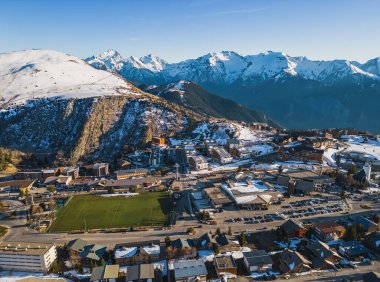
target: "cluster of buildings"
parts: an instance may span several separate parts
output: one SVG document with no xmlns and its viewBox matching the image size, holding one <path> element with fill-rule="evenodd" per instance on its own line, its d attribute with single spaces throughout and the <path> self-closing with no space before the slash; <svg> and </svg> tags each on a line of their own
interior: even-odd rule
<svg viewBox="0 0 380 282">
<path fill-rule="evenodd" d="M 337 271 L 339 266 L 372 257 L 371 253 L 380 251 L 380 235 L 377 224 L 369 219 L 362 216 L 356 216 L 353 221 L 346 224 L 328 221 L 305 225 L 292 219 L 287 220 L 276 230 L 268 230 L 257 233 L 243 233 L 237 236 L 221 233 L 215 234 L 205 233 L 199 237 L 158 240 L 118 243 L 111 249 L 79 239 L 72 240 L 59 249 L 68 253 L 68 257 L 65 263 L 67 269 L 81 267 L 90 269 L 90 281 L 203 281 L 210 279 L 220 279 L 224 277 L 229 277 L 260 275 L 270 276 L 274 274 L 287 276 L 312 270 L 322 270 L 331 269 Z M 54 244 L 47 244 L 20 242 L 1 242 L 0 247 L 0 270 L 39 272 L 46 273 L 50 271 L 57 260 L 57 248 Z M 362 239 L 347 237 L 350 226 L 364 226 Z"/>
</svg>

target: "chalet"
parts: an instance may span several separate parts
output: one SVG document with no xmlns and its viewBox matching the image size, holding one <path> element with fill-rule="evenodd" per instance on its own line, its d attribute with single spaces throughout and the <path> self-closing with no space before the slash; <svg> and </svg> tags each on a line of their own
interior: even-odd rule
<svg viewBox="0 0 380 282">
<path fill-rule="evenodd" d="M 64 168 L 60 168 L 60 172 L 61 176 L 64 176 L 71 177 L 71 179 L 75 179 L 79 177 L 79 167 L 62 167 Z"/>
<path fill-rule="evenodd" d="M 99 282 L 116 282 L 119 277 L 119 265 L 115 264 L 117 265 L 107 265 L 95 267 L 92 270 L 90 281 Z"/>
<path fill-rule="evenodd" d="M 134 179 L 122 179 L 118 180 L 104 179 L 98 182 L 99 187 L 103 187 L 105 189 L 111 188 L 120 189 L 128 189 L 133 187 L 139 189 L 143 188 L 144 184 L 144 182 L 143 178 L 138 178 Z"/>
<path fill-rule="evenodd" d="M 68 186 L 71 182 L 73 179 L 73 177 L 71 176 L 64 176 L 60 175 L 56 180 L 56 185 L 63 186 Z"/>
<path fill-rule="evenodd" d="M 213 240 L 219 247 L 220 253 L 225 253 L 235 251 L 239 251 L 240 249 L 240 244 L 230 239 L 224 234 L 219 234 L 221 235 L 216 235 L 213 239 Z"/>
<path fill-rule="evenodd" d="M 194 245 L 195 246 L 199 249 L 197 250 L 204 249 L 211 249 L 214 242 L 213 237 L 212 239 L 210 235 L 207 231 L 207 233 L 204 233 L 203 235 L 196 239 L 193 239 Z"/>
<path fill-rule="evenodd" d="M 70 260 L 76 260 L 80 259 L 83 263 L 83 264 L 87 266 L 94 262 L 99 263 L 105 254 L 106 252 L 106 247 L 104 246 L 89 243 L 81 239 L 77 239 L 70 241 L 67 245 L 68 251 L 69 249 Z"/>
<path fill-rule="evenodd" d="M 48 185 L 56 185 L 57 183 L 58 177 L 56 176 L 50 176 L 46 178 L 43 184 L 47 186 Z"/>
<path fill-rule="evenodd" d="M 179 260 L 181 261 L 171 262 L 169 264 L 169 270 L 170 270 L 174 271 L 175 281 L 179 282 L 196 281 L 206 281 L 206 277 L 208 273 L 206 267 L 205 262 L 201 260 Z"/>
<path fill-rule="evenodd" d="M 220 188 L 216 187 L 213 187 L 209 188 L 205 188 L 203 191 L 203 193 L 209 201 L 214 208 L 220 208 L 224 206 L 229 205 L 233 203 L 233 201 L 226 196 Z"/>
<path fill-rule="evenodd" d="M 288 219 L 287 221 L 283 223 L 280 227 L 281 230 L 286 234 L 287 238 L 293 238 L 297 237 L 300 238 L 304 236 L 307 230 L 303 226 L 302 224 L 292 219 Z"/>
<path fill-rule="evenodd" d="M 159 137 L 153 137 L 152 139 L 152 143 L 155 145 L 160 146 L 165 146 L 165 138 Z"/>
<path fill-rule="evenodd" d="M 18 192 L 22 190 L 30 190 L 36 181 L 37 180 L 10 180 L 12 181 L 8 181 L 0 182 L 0 191 L 7 191 L 14 192 Z"/>
<path fill-rule="evenodd" d="M 211 139 L 205 139 L 204 142 L 204 147 L 207 154 L 207 155 L 211 156 L 212 152 L 213 149 L 217 147 L 218 147 L 218 145 L 216 141 Z"/>
<path fill-rule="evenodd" d="M 316 237 L 325 242 L 336 240 L 343 237 L 344 234 L 346 230 L 345 227 L 333 221 L 322 221 L 324 222 L 315 223 L 313 226 L 313 230 L 316 236 Z"/>
<path fill-rule="evenodd" d="M 302 194 L 307 195 L 313 192 L 320 191 L 324 187 L 330 185 L 335 181 L 327 176 L 318 174 L 312 171 L 306 170 L 296 171 L 292 172 L 284 173 L 278 176 L 277 180 L 277 184 L 282 185 L 288 187 L 288 194 Z"/>
<path fill-rule="evenodd" d="M 263 250 L 253 250 L 249 252 L 244 252 L 243 255 L 244 262 L 246 269 L 250 272 L 267 272 L 272 270 L 273 261 L 272 260 L 271 256 Z"/>
<path fill-rule="evenodd" d="M 311 269 L 311 262 L 298 252 L 287 249 L 285 249 L 281 254 L 279 258 L 279 268 L 281 272 L 285 274 L 292 273 L 298 273 L 308 271 Z"/>
<path fill-rule="evenodd" d="M 354 222 L 353 223 L 359 226 L 363 226 L 365 232 L 368 233 L 374 232 L 379 230 L 379 228 L 378 224 L 363 216 L 358 216 L 354 218 Z"/>
<path fill-rule="evenodd" d="M 178 239 L 173 240 L 172 242 L 172 246 L 177 249 L 191 248 L 193 247 L 193 243 L 192 239 L 176 238 Z"/>
<path fill-rule="evenodd" d="M 188 157 L 188 162 L 191 167 L 196 170 L 203 170 L 208 168 L 208 163 L 204 157 L 200 155 L 196 155 L 198 156 L 192 156 Z"/>
<path fill-rule="evenodd" d="M 222 274 L 228 273 L 232 274 L 237 275 L 237 266 L 235 261 L 232 255 L 227 255 L 229 256 L 216 256 L 214 259 L 214 263 L 216 270 L 219 275 L 224 275 Z"/>
<path fill-rule="evenodd" d="M 81 177 L 76 179 L 75 179 L 70 182 L 69 189 L 75 190 L 78 189 L 82 190 L 86 190 L 97 187 L 100 181 L 89 177 Z M 45 180 L 45 184 L 46 186 L 46 182 Z"/>
<path fill-rule="evenodd" d="M 144 241 L 140 242 L 128 243 L 116 244 L 115 249 L 115 263 L 122 265 L 130 265 L 135 264 L 150 263 L 159 260 L 161 255 L 161 249 L 159 240 L 155 240 L 153 241 Z"/>
<path fill-rule="evenodd" d="M 365 241 L 367 246 L 376 252 L 380 253 L 380 231 L 376 231 L 369 234 L 365 237 Z"/>
<path fill-rule="evenodd" d="M 240 144 L 240 140 L 239 140 L 235 138 L 231 139 L 228 139 L 227 142 L 226 146 L 228 150 L 232 150 L 234 148 L 239 148 Z"/>
<path fill-rule="evenodd" d="M 220 164 L 226 164 L 232 162 L 233 158 L 232 157 L 224 148 L 220 147 L 215 147 L 214 149 L 213 147 L 211 154 L 214 160 Z"/>
<path fill-rule="evenodd" d="M 109 175 L 109 164 L 107 163 L 95 163 L 92 168 L 92 175 L 96 177 L 103 177 Z"/>
<path fill-rule="evenodd" d="M 365 247 L 363 246 L 361 242 L 357 241 L 350 241 L 348 242 L 343 242 L 339 247 L 339 253 L 344 256 L 351 260 L 354 260 L 360 257 L 368 257 L 369 253 L 369 250 Z"/>
<path fill-rule="evenodd" d="M 263 123 L 258 123 L 254 122 L 256 123 L 252 123 L 250 126 L 251 129 L 256 130 L 270 130 L 271 128 L 271 127 L 267 125 L 269 124 Z"/>
<path fill-rule="evenodd" d="M 337 146 L 336 145 L 336 140 L 327 138 L 325 137 L 306 137 L 304 141 L 304 144 L 307 146 L 312 147 L 316 149 L 326 149 Z"/>
<path fill-rule="evenodd" d="M 251 152 L 247 149 L 243 147 L 235 147 L 231 149 L 230 152 L 232 156 L 238 159 L 249 159 L 251 156 Z"/>
<path fill-rule="evenodd" d="M 58 169 L 54 168 L 50 168 L 52 169 L 43 169 L 41 170 L 43 178 L 43 180 L 44 180 L 49 177 L 53 176 L 57 176 L 58 174 Z"/>
<path fill-rule="evenodd" d="M 189 239 L 179 238 L 174 240 L 173 240 L 171 245 L 167 250 L 167 255 L 169 259 L 173 259 L 174 257 L 184 259 L 192 259 L 196 257 L 197 255 L 197 249 L 194 245 L 193 239 Z"/>
<path fill-rule="evenodd" d="M 315 162 L 322 163 L 323 161 L 324 150 L 316 149 L 312 147 L 308 146 L 296 146 L 294 147 L 286 148 L 282 148 L 278 151 L 278 155 L 280 159 L 286 161 L 286 160 L 290 160 L 306 162 Z"/>
<path fill-rule="evenodd" d="M 14 179 L 17 180 L 34 180 L 43 181 L 43 174 L 41 170 L 37 170 L 35 171 L 20 171 L 15 174 Z"/>
<path fill-rule="evenodd" d="M 155 264 L 141 264 L 139 265 L 134 265 L 125 267 L 120 271 L 124 272 L 120 281 L 144 282 L 161 281 L 160 279 L 157 279 L 157 269 L 159 273 L 162 270 L 155 268 Z"/>
<path fill-rule="evenodd" d="M 185 155 L 187 156 L 191 156 L 196 154 L 197 152 L 194 146 L 194 144 L 190 143 L 186 143 L 182 145 L 182 149 Z"/>
<path fill-rule="evenodd" d="M 339 262 L 342 258 L 339 254 L 335 252 L 335 250 L 331 248 L 325 243 L 320 241 L 316 241 L 316 242 L 311 243 L 307 248 L 309 252 L 309 258 L 312 263 L 313 267 L 313 268 L 320 269 L 325 269 L 334 268 L 334 264 Z"/>
<path fill-rule="evenodd" d="M 121 170 L 116 171 L 116 177 L 118 180 L 121 179 L 125 179 L 135 177 L 140 177 L 147 176 L 149 172 L 149 170 L 145 168 L 135 168 L 137 169 Z"/>
</svg>

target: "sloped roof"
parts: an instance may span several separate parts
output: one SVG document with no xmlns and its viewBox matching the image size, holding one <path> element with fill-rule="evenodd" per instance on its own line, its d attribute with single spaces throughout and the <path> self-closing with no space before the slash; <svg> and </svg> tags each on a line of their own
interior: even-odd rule
<svg viewBox="0 0 380 282">
<path fill-rule="evenodd" d="M 287 249 L 285 249 L 282 253 L 280 257 L 280 262 L 281 260 L 280 266 L 280 270 L 284 273 L 286 273 L 292 270 L 300 265 L 309 265 L 312 263 L 311 262 L 298 252 Z"/>
<path fill-rule="evenodd" d="M 253 251 L 243 253 L 244 256 L 247 260 L 250 266 L 258 266 L 262 264 L 273 264 L 272 258 L 271 258 L 269 254 L 268 254 L 263 250 L 251 250 Z"/>
<path fill-rule="evenodd" d="M 291 232 L 299 230 L 300 228 L 303 229 L 305 229 L 304 228 L 301 223 L 297 222 L 296 221 L 292 219 L 289 219 L 283 223 L 280 227 L 285 231 L 287 232 Z"/>
<path fill-rule="evenodd" d="M 178 261 L 173 263 L 173 267 L 175 275 L 175 278 L 178 279 L 197 276 L 203 275 L 207 275 L 207 270 L 205 264 L 202 260 L 187 260 L 185 261 Z"/>
<path fill-rule="evenodd" d="M 78 252 L 82 250 L 88 243 L 88 242 L 81 239 L 74 239 L 67 244 L 67 248 L 71 250 L 78 251 Z"/>
<path fill-rule="evenodd" d="M 180 249 L 185 248 L 189 248 L 193 246 L 193 244 L 192 240 L 189 239 L 179 238 L 172 241 L 172 246 L 175 248 Z"/>
<path fill-rule="evenodd" d="M 154 265 L 152 264 L 141 264 L 140 267 L 140 279 L 150 279 L 154 278 Z"/>
<path fill-rule="evenodd" d="M 345 227 L 333 221 L 322 221 L 324 222 L 315 223 L 313 227 L 321 232 L 321 233 L 328 234 L 336 232 L 341 232 L 345 231 Z"/>
</svg>

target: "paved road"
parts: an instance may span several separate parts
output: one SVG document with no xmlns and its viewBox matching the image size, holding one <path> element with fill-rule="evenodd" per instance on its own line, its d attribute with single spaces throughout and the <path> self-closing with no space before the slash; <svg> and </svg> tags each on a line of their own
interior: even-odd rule
<svg viewBox="0 0 380 282">
<path fill-rule="evenodd" d="M 183 219 L 177 221 L 177 224 L 173 228 L 165 230 L 152 230 L 135 232 L 113 233 L 91 233 L 79 234 L 57 233 L 41 233 L 27 229 L 25 218 L 21 218 L 9 220 L 0 220 L 0 225 L 5 225 L 10 228 L 8 234 L 2 239 L 5 241 L 18 241 L 43 242 L 49 242 L 59 244 L 63 244 L 73 239 L 80 238 L 96 243 L 102 244 L 112 249 L 116 243 L 125 242 L 141 241 L 142 237 L 145 240 L 162 239 L 167 236 L 174 238 L 180 237 L 183 238 L 193 237 L 186 234 L 186 229 L 190 226 L 196 226 L 200 225 L 185 212 Z M 246 224 L 243 222 L 223 223 L 221 218 L 218 226 L 211 225 L 201 225 L 201 228 L 196 228 L 197 232 L 196 236 L 210 231 L 215 232 L 216 228 L 219 227 L 222 231 L 226 231 L 230 226 L 234 232 L 238 233 L 249 230 L 253 231 L 261 230 L 265 227 L 269 229 L 275 228 L 285 221 L 277 221 L 254 224 Z M 349 215 L 335 214 L 327 214 L 327 215 L 304 218 L 302 220 L 312 221 L 333 220 L 355 214 L 364 214 L 370 212 L 374 212 L 374 210 L 369 211 L 365 210 L 351 211 Z M 257 211 L 244 211 L 244 213 L 255 215 L 259 215 L 263 212 Z M 216 216 L 223 217 L 224 213 L 216 214 Z"/>
<path fill-rule="evenodd" d="M 341 269 L 337 272 L 329 272 L 313 273 L 309 275 L 296 277 L 292 277 L 288 280 L 284 279 L 277 280 L 275 281 L 279 281 L 312 282 L 318 281 L 333 282 L 340 282 L 344 279 L 348 279 L 348 280 L 352 279 L 352 281 L 362 281 L 362 275 L 372 271 L 380 271 L 380 262 L 374 260 L 374 265 L 362 265 L 354 269 L 348 268 Z"/>
</svg>

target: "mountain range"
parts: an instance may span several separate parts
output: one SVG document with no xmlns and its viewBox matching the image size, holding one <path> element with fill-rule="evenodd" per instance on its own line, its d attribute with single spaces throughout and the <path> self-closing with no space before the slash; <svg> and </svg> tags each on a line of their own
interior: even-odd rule
<svg viewBox="0 0 380 282">
<path fill-rule="evenodd" d="M 153 136 L 161 135 L 169 137 L 189 132 L 196 127 L 198 122 L 207 122 L 209 117 L 201 113 L 197 113 L 154 95 L 142 91 L 118 75 L 95 69 L 79 58 L 52 50 L 29 50 L 0 54 L 0 146 L 30 152 L 49 161 L 58 160 L 63 163 L 75 163 L 79 160 L 93 161 L 97 160 L 112 161 L 122 157 L 124 153 L 143 146 L 151 141 Z"/>
<path fill-rule="evenodd" d="M 224 118 L 229 120 L 249 122 L 257 122 L 266 123 L 275 127 L 280 127 L 278 124 L 265 115 L 243 106 L 233 101 L 211 93 L 193 82 L 180 80 L 180 81 L 158 85 L 140 85 L 140 89 L 146 92 L 153 94 L 191 110 L 200 114 L 205 114 L 212 117 L 220 118 Z"/>
<path fill-rule="evenodd" d="M 191 81 L 218 95 L 235 101 L 242 105 L 266 114 L 286 127 L 291 128 L 313 128 L 348 127 L 373 131 L 379 131 L 380 114 L 378 110 L 380 103 L 380 58 L 375 58 L 363 64 L 354 61 L 342 60 L 319 61 L 311 60 L 303 56 L 293 57 L 284 53 L 271 51 L 255 55 L 244 56 L 232 51 L 224 51 L 216 53 L 210 53 L 195 59 L 191 59 L 176 63 L 169 63 L 153 55 L 149 55 L 139 58 L 133 57 L 123 58 L 117 51 L 109 50 L 100 55 L 90 57 L 84 60 L 96 68 L 117 73 L 136 85 L 147 85 L 166 84 L 182 80 Z"/>
</svg>

